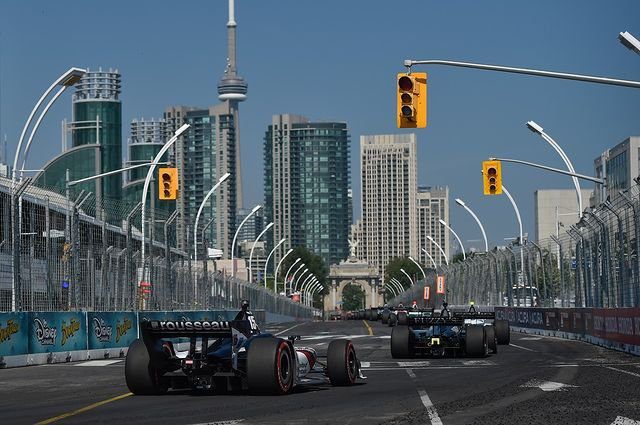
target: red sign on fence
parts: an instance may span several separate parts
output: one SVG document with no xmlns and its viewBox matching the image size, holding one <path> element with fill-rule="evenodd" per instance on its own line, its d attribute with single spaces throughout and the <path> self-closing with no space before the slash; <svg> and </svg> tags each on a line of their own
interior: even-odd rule
<svg viewBox="0 0 640 425">
<path fill-rule="evenodd" d="M 445 285 L 444 276 L 442 275 L 438 275 L 436 281 L 436 293 L 439 294 L 445 294 Z"/>
<path fill-rule="evenodd" d="M 425 286 L 424 289 L 423 299 L 426 300 L 430 300 L 430 288 L 429 286 Z"/>
</svg>

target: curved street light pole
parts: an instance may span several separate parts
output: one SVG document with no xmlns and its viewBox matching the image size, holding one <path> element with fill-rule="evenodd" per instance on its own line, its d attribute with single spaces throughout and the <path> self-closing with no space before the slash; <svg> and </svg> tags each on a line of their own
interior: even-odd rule
<svg viewBox="0 0 640 425">
<path fill-rule="evenodd" d="M 235 277 L 235 273 L 236 267 L 234 259 L 235 255 L 235 246 L 238 234 L 242 227 L 249 218 L 259 210 L 262 208 L 262 205 L 256 205 L 252 210 L 242 221 L 236 230 L 232 243 L 231 250 L 232 273 L 232 277 Z"/>
<path fill-rule="evenodd" d="M 412 279 L 408 273 L 402 268 L 399 270 L 409 279 L 410 285 L 411 286 L 413 286 L 414 283 Z"/>
<path fill-rule="evenodd" d="M 414 259 L 410 256 L 408 258 L 415 264 L 418 266 L 421 271 L 423 275 L 425 284 L 426 284 L 427 278 L 426 279 L 426 274 L 422 266 Z"/>
<path fill-rule="evenodd" d="M 449 265 L 449 261 L 446 255 L 444 250 L 442 248 L 431 236 L 427 235 L 427 238 L 438 248 L 442 255 L 445 260 L 445 262 L 447 266 Z"/>
<path fill-rule="evenodd" d="M 252 283 L 252 266 L 251 268 L 253 253 L 255 248 L 258 241 L 274 224 L 275 223 L 271 222 L 264 228 L 262 232 L 258 235 L 253 244 L 250 252 L 249 263 L 249 283 Z"/>
<path fill-rule="evenodd" d="M 197 237 L 198 232 L 197 231 L 199 219 L 202 212 L 206 203 L 218 187 L 226 180 L 227 180 L 231 173 L 224 174 L 205 196 L 199 207 L 198 211 L 196 215 L 194 226 L 194 261 L 197 261 L 197 248 L 198 244 Z"/>
<path fill-rule="evenodd" d="M 311 273 L 305 278 L 300 286 L 300 290 L 299 288 L 300 292 L 304 286 L 308 281 L 313 279 L 314 276 L 313 273 Z M 294 290 L 298 290 L 297 284 L 294 289 Z"/>
<path fill-rule="evenodd" d="M 292 252 L 293 252 L 293 249 L 290 248 L 283 256 L 278 263 L 275 270 L 274 275 L 274 293 L 278 294 L 277 293 L 277 274 L 280 267 L 284 259 Z"/>
<path fill-rule="evenodd" d="M 401 282 L 395 278 L 392 278 L 390 282 L 391 283 L 395 285 L 398 290 L 398 294 L 396 295 L 399 295 L 405 291 L 405 289 Z"/>
<path fill-rule="evenodd" d="M 450 231 L 454 236 L 458 242 L 462 251 L 463 256 L 463 260 L 466 260 L 466 256 L 465 249 L 460 238 L 456 232 L 443 220 L 439 219 L 440 224 L 442 225 Z"/>
<path fill-rule="evenodd" d="M 485 245 L 485 252 L 489 252 L 488 246 L 488 242 L 484 227 L 483 226 L 481 222 L 475 213 L 466 205 L 462 199 L 456 197 L 455 201 L 458 205 L 462 206 L 474 219 L 480 228 L 480 229 L 482 233 Z"/>
<path fill-rule="evenodd" d="M 263 281 L 264 283 L 264 287 L 266 290 L 267 284 L 267 274 L 268 264 L 271 257 L 277 248 L 287 240 L 285 237 L 278 242 L 270 252 L 265 262 L 264 277 Z"/>
<path fill-rule="evenodd" d="M 529 121 L 525 124 L 531 131 L 539 135 L 558 153 L 570 172 L 575 173 L 575 170 L 570 160 L 564 151 L 557 142 L 546 133 L 544 131 L 542 127 L 533 121 Z M 576 190 L 578 205 L 578 213 L 580 218 L 582 218 L 583 204 L 580 184 L 578 178 L 572 175 L 572 180 Z"/>
<path fill-rule="evenodd" d="M 289 284 L 289 293 L 293 293 L 293 283 L 296 282 L 296 277 L 300 271 L 303 274 L 307 271 L 306 264 L 302 262 L 299 267 L 295 270 L 291 277 Z M 285 292 L 286 290 L 286 281 L 285 283 Z"/>
<path fill-rule="evenodd" d="M 524 253 L 522 247 L 524 245 L 523 236 L 523 229 L 522 222 L 520 214 L 518 207 L 510 193 L 504 185 L 502 185 L 503 192 L 505 193 L 512 205 L 514 209 L 518 222 L 519 226 L 520 250 L 520 257 L 521 261 L 520 266 L 521 270 L 520 275 L 523 283 L 527 283 L 523 281 L 525 276 L 524 271 Z M 517 272 L 517 263 L 516 265 L 516 274 Z"/>
<path fill-rule="evenodd" d="M 297 263 L 301 261 L 301 257 L 298 257 L 290 266 L 286 273 L 285 274 L 283 285 L 283 290 L 286 295 L 286 283 L 288 276 L 290 272 Z M 290 252 L 288 251 L 286 255 L 282 257 L 285 258 Z M 282 261 L 282 258 L 279 264 L 279 266 Z M 277 275 L 276 274 L 275 279 L 277 279 Z M 277 282 L 275 287 L 277 288 Z M 293 251 L 292 249 L 289 251 Z"/>
<path fill-rule="evenodd" d="M 421 248 L 421 249 L 426 255 L 430 260 L 433 265 L 433 266 L 437 273 L 437 265 L 435 262 L 435 261 L 428 251 L 424 248 Z"/>
</svg>

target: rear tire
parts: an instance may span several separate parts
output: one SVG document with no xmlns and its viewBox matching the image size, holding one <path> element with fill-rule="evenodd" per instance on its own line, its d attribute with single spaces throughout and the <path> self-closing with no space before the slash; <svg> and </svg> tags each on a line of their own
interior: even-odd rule
<svg viewBox="0 0 640 425">
<path fill-rule="evenodd" d="M 485 331 L 485 327 L 482 325 L 468 325 L 466 329 L 466 333 L 465 344 L 466 354 L 471 357 L 486 357 L 488 350 L 487 341 L 487 337 Z"/>
<path fill-rule="evenodd" d="M 485 330 L 489 351 L 490 349 L 492 354 L 497 354 L 498 350 L 497 344 L 497 340 L 494 326 L 485 326 Z"/>
<path fill-rule="evenodd" d="M 358 362 L 354 347 L 350 340 L 341 339 L 332 341 L 329 345 L 327 353 L 327 374 L 332 385 L 337 386 L 349 386 L 355 383 L 358 373 Z"/>
<path fill-rule="evenodd" d="M 136 339 L 130 344 L 125 361 L 125 377 L 126 385 L 133 394 L 138 395 L 156 395 L 165 393 L 168 389 L 168 385 L 162 378 L 162 371 L 154 366 L 151 361 L 149 352 L 144 342 L 140 339 Z"/>
<path fill-rule="evenodd" d="M 393 358 L 409 358 L 413 357 L 414 352 L 411 346 L 410 336 L 411 332 L 408 326 L 403 326 L 399 325 L 393 328 L 391 336 L 391 353 Z"/>
<path fill-rule="evenodd" d="M 247 361 L 247 378 L 250 391 L 262 394 L 280 395 L 288 393 L 292 390 L 296 371 L 295 361 L 289 344 L 284 340 L 280 338 L 263 337 L 252 340 L 248 348 Z"/>
<path fill-rule="evenodd" d="M 389 320 L 390 312 L 388 311 L 383 311 L 381 315 L 381 318 L 382 324 L 388 324 Z"/>
<path fill-rule="evenodd" d="M 408 325 L 408 316 L 407 312 L 403 312 L 405 311 L 401 312 L 398 312 L 397 315 L 397 324 L 400 325 Z"/>
<path fill-rule="evenodd" d="M 510 326 L 508 320 L 495 320 L 494 322 L 495 332 L 498 344 L 503 345 L 508 345 L 510 342 Z"/>
<path fill-rule="evenodd" d="M 397 316 L 395 313 L 391 313 L 389 318 L 389 322 L 388 323 L 391 328 L 397 324 Z"/>
</svg>

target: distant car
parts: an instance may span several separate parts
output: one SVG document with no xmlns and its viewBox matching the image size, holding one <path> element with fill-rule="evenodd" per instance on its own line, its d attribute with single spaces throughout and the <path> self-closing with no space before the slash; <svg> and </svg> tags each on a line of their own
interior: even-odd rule
<svg viewBox="0 0 640 425">
<path fill-rule="evenodd" d="M 289 393 L 307 377 L 315 376 L 334 385 L 343 386 L 353 385 L 360 374 L 360 364 L 351 340 L 343 339 L 334 340 L 329 344 L 326 358 L 318 356 L 314 349 L 294 346 L 294 341 L 300 337 L 278 338 L 270 334 L 261 333 L 247 304 L 233 321 L 162 321 L 154 320 L 141 322 L 141 338 L 134 341 L 129 347 L 125 363 L 125 380 L 130 391 L 136 395 L 161 394 L 172 388 L 217 389 L 229 390 L 246 389 L 252 392 L 277 395 Z M 189 350 L 181 351 L 175 349 L 171 338 L 190 338 Z"/>
<path fill-rule="evenodd" d="M 338 311 L 332 311 L 329 316 L 330 320 L 342 320 L 342 313 Z"/>
<path fill-rule="evenodd" d="M 504 320 L 495 320 L 495 313 L 475 312 L 453 313 L 445 307 L 439 312 L 435 312 L 410 315 L 406 313 L 398 315 L 398 323 L 401 317 L 406 320 L 406 325 L 397 324 L 392 331 L 391 340 L 391 353 L 393 358 L 410 358 L 420 354 L 441 357 L 448 355 L 465 355 L 471 357 L 486 357 L 490 351 L 497 353 L 497 344 L 509 344 L 509 323 Z"/>
</svg>

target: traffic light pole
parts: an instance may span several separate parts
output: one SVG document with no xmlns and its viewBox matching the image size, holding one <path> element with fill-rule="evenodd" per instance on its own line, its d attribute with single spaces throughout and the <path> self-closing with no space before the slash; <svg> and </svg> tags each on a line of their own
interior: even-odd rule
<svg viewBox="0 0 640 425">
<path fill-rule="evenodd" d="M 601 84 L 623 86 L 634 88 L 640 88 L 640 82 L 638 81 L 616 79 L 605 77 L 592 76 L 577 74 L 521 68 L 484 64 L 454 61 L 444 60 L 405 60 L 404 65 L 410 74 L 412 65 L 439 65 L 470 68 L 492 71 L 523 74 L 551 78 L 580 81 Z"/>
<path fill-rule="evenodd" d="M 526 161 L 513 159 L 499 158 L 495 157 L 491 157 L 488 159 L 492 160 L 525 165 L 553 172 L 571 176 L 590 181 L 606 186 L 606 180 L 599 178 L 576 173 L 564 170 L 554 168 Z"/>
</svg>

